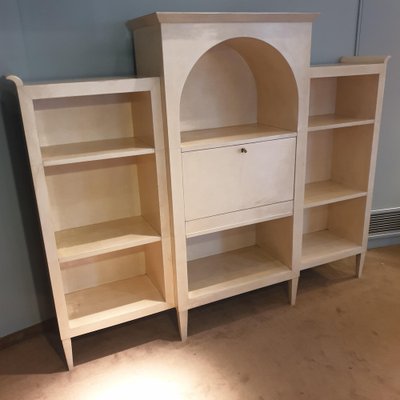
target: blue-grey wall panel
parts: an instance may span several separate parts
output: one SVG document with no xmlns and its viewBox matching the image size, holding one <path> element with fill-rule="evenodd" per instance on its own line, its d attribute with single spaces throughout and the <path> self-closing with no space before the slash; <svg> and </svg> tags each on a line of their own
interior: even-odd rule
<svg viewBox="0 0 400 400">
<path fill-rule="evenodd" d="M 396 0 L 365 0 L 363 6 L 360 41 L 360 55 L 377 54 L 384 55 L 389 54 L 393 56 L 389 63 L 385 94 L 376 175 L 373 208 L 378 209 L 396 207 L 400 207 L 400 104 L 400 45 L 399 41 L 400 35 L 400 2 Z"/>
<path fill-rule="evenodd" d="M 358 0 L 246 0 L 206 0 L 202 1 L 174 0 L 167 1 L 155 0 L 138 1 L 128 0 L 0 0 L 0 76 L 14 73 L 26 80 L 44 80 L 101 76 L 129 75 L 133 73 L 133 61 L 131 36 L 124 23 L 129 19 L 156 11 L 208 11 L 321 12 L 321 16 L 315 22 L 313 32 L 312 63 L 335 62 L 341 55 L 353 53 L 356 28 Z M 0 118 L 0 332 L 2 336 L 34 324 L 51 315 L 51 300 L 33 193 L 15 90 L 2 78 L 0 84 L 1 111 Z"/>
<path fill-rule="evenodd" d="M 12 84 L 0 77 L 0 337 L 9 333 L 34 324 L 50 315 L 48 305 L 52 303 L 48 288 L 46 266 L 43 254 L 28 163 L 25 151 L 25 144 L 15 91 Z M 13 71 L 21 76 L 30 76 L 25 52 L 23 32 L 20 23 L 20 16 L 17 2 L 13 0 L 2 0 L 0 11 L 0 75 Z"/>
<path fill-rule="evenodd" d="M 31 75 L 33 80 L 54 78 L 83 77 L 109 75 L 128 75 L 133 71 L 130 33 L 124 24 L 126 20 L 156 11 L 283 11 L 321 12 L 321 16 L 315 21 L 313 41 L 312 58 L 313 63 L 334 62 L 341 55 L 353 54 L 358 0 L 343 0 L 333 2 L 329 0 L 252 0 L 244 1 L 221 0 L 194 2 L 179 0 L 164 2 L 160 0 L 150 0 L 139 2 L 128 0 L 72 0 L 66 1 L 32 0 L 19 0 L 23 31 Z"/>
</svg>

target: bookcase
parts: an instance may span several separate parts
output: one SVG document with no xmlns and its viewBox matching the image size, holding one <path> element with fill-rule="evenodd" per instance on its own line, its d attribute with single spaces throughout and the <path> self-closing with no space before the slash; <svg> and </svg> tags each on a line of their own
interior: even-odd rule
<svg viewBox="0 0 400 400">
<path fill-rule="evenodd" d="M 357 275 L 361 277 L 367 243 L 367 239 L 381 110 L 387 57 L 343 57 L 338 65 L 316 66 L 310 68 L 310 96 L 309 123 L 307 140 L 302 255 L 300 268 L 305 269 L 350 256 L 356 256 Z"/>
<path fill-rule="evenodd" d="M 73 366 L 71 338 L 76 336 L 165 310 L 174 306 L 168 200 L 164 143 L 158 78 L 101 80 L 81 82 L 63 82 L 44 84 L 25 84 L 17 77 L 11 76 L 18 89 L 31 167 L 60 332 L 69 369 Z"/>
<path fill-rule="evenodd" d="M 168 152 L 177 293 L 176 301 L 181 338 L 187 338 L 188 309 L 251 290 L 282 282 L 288 282 L 290 303 L 295 302 L 301 257 L 302 220 L 304 185 L 302 163 L 305 153 L 308 122 L 309 65 L 311 41 L 311 23 L 317 14 L 217 13 L 157 13 L 129 22 L 134 38 L 137 69 L 140 76 L 158 75 L 162 78 L 163 94 L 166 108 L 165 121 L 168 137 Z"/>
<path fill-rule="evenodd" d="M 288 282 L 290 302 L 295 303 L 299 275 L 302 270 L 350 256 L 356 256 L 357 274 L 361 275 L 367 243 L 367 234 L 387 57 L 345 57 L 336 65 L 310 67 L 311 26 L 316 14 L 246 13 L 156 13 L 128 22 L 134 37 L 137 68 L 140 76 L 160 76 L 162 81 L 166 128 L 168 133 L 168 152 L 176 276 L 176 304 L 182 340 L 187 336 L 188 309 L 278 282 Z"/>
<path fill-rule="evenodd" d="M 181 338 L 187 338 L 189 309 L 273 284 L 288 282 L 289 303 L 295 304 L 299 277 L 302 270 L 355 255 L 357 275 L 361 276 L 365 256 L 384 86 L 388 57 L 343 57 L 339 64 L 310 67 L 311 25 L 317 14 L 283 13 L 156 13 L 128 22 L 133 34 L 138 78 L 26 84 L 14 76 L 9 77 L 17 86 L 57 315 L 68 366 L 73 367 L 71 338 L 99 329 L 176 307 Z"/>
</svg>

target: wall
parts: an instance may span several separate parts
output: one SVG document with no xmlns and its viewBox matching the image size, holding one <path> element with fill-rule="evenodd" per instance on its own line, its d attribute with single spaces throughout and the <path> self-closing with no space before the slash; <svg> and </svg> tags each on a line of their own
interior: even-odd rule
<svg viewBox="0 0 400 400">
<path fill-rule="evenodd" d="M 400 174 L 392 173 L 400 171 L 400 158 L 399 154 L 400 144 L 400 128 L 399 121 L 400 99 L 400 80 L 398 76 L 400 69 L 400 48 L 399 44 L 400 32 L 399 18 L 400 14 L 400 2 L 396 0 L 382 0 L 378 2 L 373 0 L 364 0 L 363 8 L 359 51 L 360 55 L 373 54 L 390 54 L 392 57 L 388 65 L 387 80 L 391 83 L 386 85 L 380 138 L 373 204 L 373 209 L 379 209 L 395 207 L 400 207 Z"/>
<path fill-rule="evenodd" d="M 161 0 L 150 0 L 139 2 L 128 0 L 0 0 L 0 75 L 15 74 L 26 80 L 43 80 L 105 76 L 132 75 L 133 65 L 131 38 L 125 24 L 126 20 L 158 10 L 163 11 L 310 11 L 323 13 L 314 24 L 312 55 L 312 63 L 324 63 L 335 62 L 339 56 L 353 54 L 356 35 L 358 0 L 249 0 L 245 2 L 237 0 L 205 0 L 201 2 L 182 0 L 170 0 L 167 4 Z M 29 169 L 15 90 L 3 77 L 0 81 L 0 224 L 0 337 L 32 325 L 52 315 L 52 302 Z"/>
<path fill-rule="evenodd" d="M 373 0 L 364 0 L 361 15 L 361 26 L 359 48 L 359 55 L 374 54 L 379 55 L 392 55 L 391 59 L 388 65 L 387 82 L 385 90 L 380 140 L 378 154 L 372 210 L 377 211 L 390 208 L 400 208 L 400 159 L 399 155 L 400 143 L 400 126 L 399 122 L 400 98 L 400 81 L 397 74 L 400 69 L 400 48 L 398 39 L 400 35 L 400 26 L 398 22 L 400 13 L 400 2 L 396 0 L 382 0 L 378 2 Z M 400 235 L 394 235 L 390 237 L 369 239 L 369 248 L 395 244 L 400 244 Z"/>
</svg>

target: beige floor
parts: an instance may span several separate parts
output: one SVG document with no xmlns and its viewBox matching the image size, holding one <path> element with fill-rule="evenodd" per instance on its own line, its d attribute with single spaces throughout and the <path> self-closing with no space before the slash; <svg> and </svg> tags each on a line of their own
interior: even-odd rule
<svg viewBox="0 0 400 400">
<path fill-rule="evenodd" d="M 39 336 L 0 351 L 0 400 L 14 399 L 89 399 L 210 399 L 301 400 L 306 399 L 331 400 L 400 400 L 400 246 L 369 251 L 364 276 L 361 280 L 353 279 L 353 259 L 303 272 L 300 283 L 298 301 L 295 307 L 288 306 L 285 285 L 277 285 L 193 310 L 189 314 L 189 340 L 184 344 L 179 342 L 174 313 L 168 312 L 76 339 L 74 345 L 76 368 L 71 372 L 66 372 L 64 363 L 60 357 L 57 340 L 52 337 Z"/>
</svg>

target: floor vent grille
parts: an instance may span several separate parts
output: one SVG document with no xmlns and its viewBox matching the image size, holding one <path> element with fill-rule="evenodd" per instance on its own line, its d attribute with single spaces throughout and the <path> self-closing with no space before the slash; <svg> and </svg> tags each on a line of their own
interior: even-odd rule
<svg viewBox="0 0 400 400">
<path fill-rule="evenodd" d="M 371 216 L 369 230 L 369 237 L 372 238 L 379 237 L 383 237 L 400 236 L 400 208 L 392 208 L 390 209 L 384 209 L 372 211 Z"/>
</svg>

